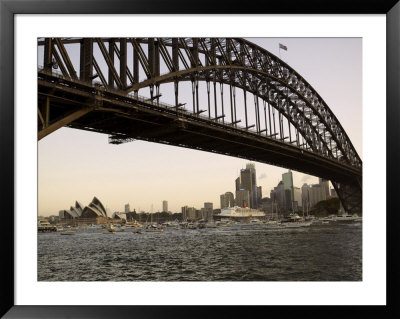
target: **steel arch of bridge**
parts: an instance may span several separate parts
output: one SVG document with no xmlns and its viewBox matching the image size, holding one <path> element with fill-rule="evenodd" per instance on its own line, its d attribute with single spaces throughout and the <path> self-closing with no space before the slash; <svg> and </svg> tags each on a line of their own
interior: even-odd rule
<svg viewBox="0 0 400 319">
<path fill-rule="evenodd" d="M 182 104 L 179 100 L 179 84 L 185 81 L 191 82 L 193 101 L 189 114 L 200 119 L 203 112 L 199 104 L 199 82 L 206 82 L 208 118 L 218 125 L 227 125 L 263 138 L 268 142 L 293 147 L 312 154 L 317 158 L 326 160 L 335 165 L 338 177 L 329 175 L 345 209 L 350 212 L 362 214 L 362 162 L 341 124 L 322 98 L 304 78 L 280 59 L 266 50 L 246 40 L 238 38 L 46 38 L 38 40 L 38 45 L 43 47 L 43 65 L 38 72 L 39 85 L 38 134 L 40 139 L 60 127 L 66 125 L 82 129 L 102 130 L 81 121 L 94 112 L 105 110 L 104 105 L 108 98 L 114 100 L 112 109 L 117 111 L 115 103 L 124 100 L 145 107 L 160 105 L 160 86 L 166 83 L 174 83 L 175 104 L 167 107 L 182 118 Z M 141 137 L 137 132 L 122 129 L 118 130 L 113 129 L 102 132 L 110 134 L 110 142 L 117 143 Z M 238 127 L 236 89 L 242 89 L 244 100 L 245 127 Z M 255 124 L 249 126 L 247 94 L 254 96 Z M 223 87 L 229 85 L 230 120 L 224 112 Z M 71 58 L 73 46 L 79 47 L 79 75 Z M 138 92 L 149 88 L 150 98 L 140 99 Z M 349 178 L 341 178 L 339 170 L 344 168 L 349 171 Z M 79 99 L 70 97 L 76 94 L 77 90 L 81 91 Z M 154 138 L 141 136 L 144 140 L 161 141 Z M 79 105 L 74 109 L 59 106 Z M 128 59 L 128 45 L 133 56 Z M 60 76 L 54 70 L 55 66 L 61 70 Z M 167 72 L 161 75 L 161 64 Z M 265 119 L 263 127 L 262 114 L 263 108 Z M 221 93 L 221 100 L 217 101 L 217 94 Z M 289 130 L 289 135 L 285 137 L 285 128 Z M 139 79 L 141 72 L 146 79 Z M 217 83 L 220 87 L 217 93 Z M 57 85 L 64 87 L 56 89 Z M 275 117 L 277 111 L 277 126 Z M 312 171 L 304 169 L 306 173 Z"/>
</svg>

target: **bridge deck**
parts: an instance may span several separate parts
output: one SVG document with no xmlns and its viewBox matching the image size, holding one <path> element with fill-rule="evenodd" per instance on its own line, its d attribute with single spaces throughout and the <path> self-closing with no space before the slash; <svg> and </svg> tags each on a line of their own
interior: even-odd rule
<svg viewBox="0 0 400 319">
<path fill-rule="evenodd" d="M 56 121 L 68 114 L 87 108 L 94 109 L 67 125 L 73 128 L 104 133 L 114 137 L 114 141 L 129 139 L 137 139 L 212 152 L 256 161 L 292 169 L 301 172 L 340 182 L 355 184 L 355 176 L 361 177 L 361 171 L 345 163 L 319 155 L 282 141 L 267 137 L 253 132 L 187 112 L 175 110 L 176 108 L 139 99 L 111 90 L 98 90 L 89 85 L 79 81 L 63 79 L 43 73 L 39 73 L 39 108 L 45 108 L 46 99 L 50 98 L 52 105 L 52 121 Z"/>
</svg>

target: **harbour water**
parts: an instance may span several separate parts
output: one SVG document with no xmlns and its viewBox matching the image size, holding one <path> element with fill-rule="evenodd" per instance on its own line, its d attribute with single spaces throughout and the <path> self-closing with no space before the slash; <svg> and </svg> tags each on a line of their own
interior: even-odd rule
<svg viewBox="0 0 400 319">
<path fill-rule="evenodd" d="M 101 229 L 78 229 L 74 236 L 63 236 L 58 232 L 38 234 L 38 281 L 45 281 L 362 281 L 362 222 L 333 223 L 298 228 L 278 229 L 268 228 L 264 225 L 234 225 L 230 227 L 180 230 L 170 227 L 165 228 L 163 232 L 144 232 L 138 235 L 129 230 L 122 232 L 105 234 Z"/>
</svg>

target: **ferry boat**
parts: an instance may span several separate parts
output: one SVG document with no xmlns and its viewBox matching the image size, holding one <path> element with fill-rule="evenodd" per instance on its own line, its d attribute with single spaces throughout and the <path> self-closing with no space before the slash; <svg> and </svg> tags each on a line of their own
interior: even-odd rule
<svg viewBox="0 0 400 319">
<path fill-rule="evenodd" d="M 47 220 L 39 220 L 38 223 L 38 232 L 55 232 L 57 231 L 57 227 L 55 225 L 51 225 Z"/>
<path fill-rule="evenodd" d="M 312 222 L 310 221 L 305 221 L 305 219 L 301 217 L 297 214 L 295 213 L 293 213 L 289 215 L 289 217 L 281 222 L 281 226 L 285 227 L 286 228 L 292 228 L 305 227 L 310 226 Z"/>
<path fill-rule="evenodd" d="M 218 215 L 221 217 L 234 218 L 253 218 L 255 219 L 260 218 L 264 218 L 266 214 L 256 209 L 254 209 L 247 207 L 243 207 L 235 206 L 233 207 L 227 207 L 222 209 L 220 214 Z"/>
</svg>

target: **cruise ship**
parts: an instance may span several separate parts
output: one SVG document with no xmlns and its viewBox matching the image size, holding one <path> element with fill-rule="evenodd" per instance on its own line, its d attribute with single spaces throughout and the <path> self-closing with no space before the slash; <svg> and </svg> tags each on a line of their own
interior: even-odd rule
<svg viewBox="0 0 400 319">
<path fill-rule="evenodd" d="M 232 207 L 228 207 L 221 209 L 221 213 L 219 215 L 220 217 L 233 218 L 241 218 L 260 217 L 265 217 L 265 213 L 262 212 L 256 209 L 254 209 L 247 207 L 243 207 L 236 206 Z"/>
</svg>

